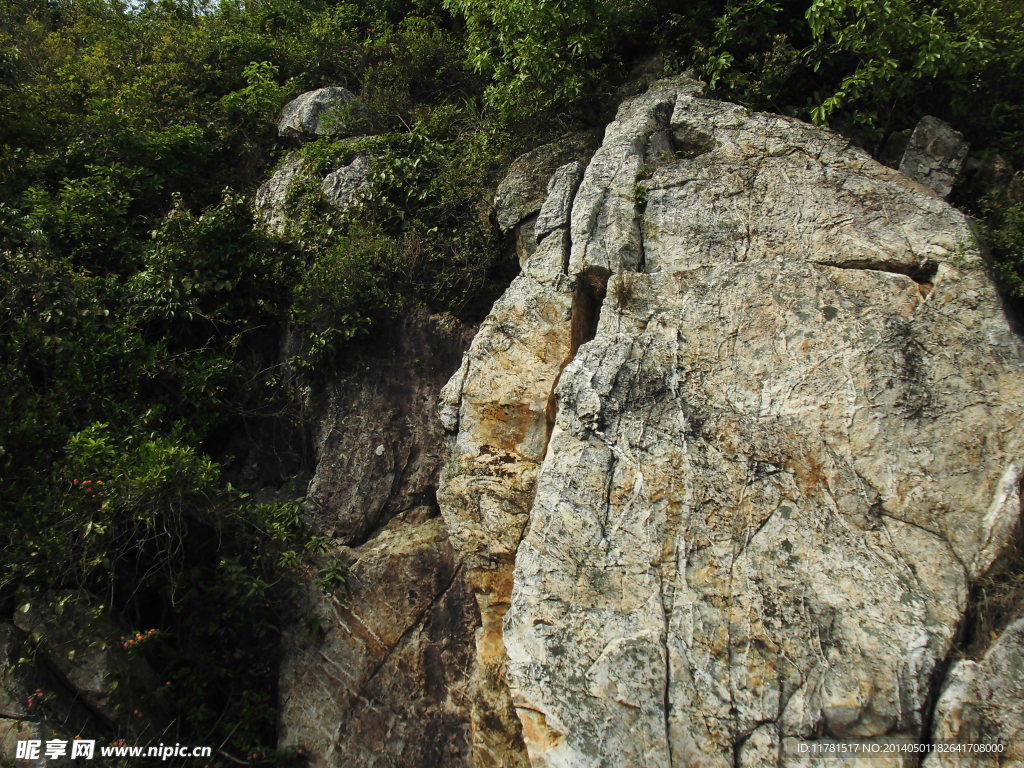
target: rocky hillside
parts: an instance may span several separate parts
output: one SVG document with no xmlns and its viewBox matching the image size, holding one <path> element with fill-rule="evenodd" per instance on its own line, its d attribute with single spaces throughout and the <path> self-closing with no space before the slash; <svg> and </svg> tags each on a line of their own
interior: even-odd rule
<svg viewBox="0 0 1024 768">
<path fill-rule="evenodd" d="M 497 188 L 492 217 L 520 271 L 479 324 L 418 305 L 391 319 L 347 364 L 284 375 L 310 429 L 312 473 L 301 508 L 278 500 L 257 506 L 295 580 L 277 616 L 221 613 L 240 594 L 243 606 L 269 588 L 227 558 L 204 581 L 171 580 L 170 595 L 206 621 L 198 640 L 252 626 L 253 645 L 191 650 L 177 613 L 119 615 L 92 589 L 19 590 L 0 632 L 3 760 L 20 740 L 83 733 L 150 743 L 179 724 L 185 696 L 175 686 L 212 673 L 194 660 L 221 660 L 225 680 L 239 667 L 276 682 L 273 703 L 231 694 L 223 712 L 277 725 L 277 751 L 240 756 L 230 742 L 238 724 L 195 706 L 227 734 L 211 763 L 348 768 L 550 768 L 821 765 L 802 750 L 824 742 L 901 741 L 918 751 L 854 764 L 905 766 L 1024 765 L 1024 616 L 1021 612 L 1024 345 L 995 287 L 970 218 L 944 200 L 963 173 L 964 138 L 936 118 L 923 119 L 888 168 L 832 130 L 704 97 L 704 84 L 678 75 L 625 100 L 602 134 L 574 132 L 518 158 Z M 256 231 L 280 238 L 326 220 L 340 211 L 358 217 L 383 163 L 375 137 L 354 139 L 335 156 L 316 146 L 332 101 L 363 109 L 347 90 L 312 91 L 286 106 L 279 129 L 293 147 L 254 197 Z M 127 442 L 120 460 L 100 425 L 72 445 L 108 468 L 168 455 L 181 463 L 158 470 L 213 500 L 209 466 L 172 445 Z M 76 504 L 116 516 L 145 486 L 76 479 L 69 485 Z M 329 304 L 331 290 L 351 288 L 350 273 L 322 271 L 315 262 L 302 283 Z M 1007 745 L 1000 758 L 920 753 L 949 741 Z M 249 458 L 232 471 L 256 487 L 269 472 L 251 434 Z M 285 361 L 310 340 L 292 328 L 273 341 Z M 184 546 L 197 558 L 214 529 L 194 522 Z M 382 254 L 350 231 L 344 253 Z M 296 214 L 296 189 L 323 204 Z M 178 656 L 158 651 L 177 632 Z M 271 638 L 280 660 L 259 660 Z M 188 495 L 167 507 L 181 519 Z M 161 624 L 138 632 L 140 616 Z"/>
<path fill-rule="evenodd" d="M 927 753 L 952 741 L 1023 748 L 1024 534 L 1020 522 L 1024 184 L 1024 4 L 1019 0 L 543 0 L 0 0 L 0 767 L 60 764 L 59 743 L 96 743 L 98 764 L 129 768 L 145 761 L 102 751 L 179 744 L 210 748 L 205 756 L 160 755 L 166 768 L 470 768 L 814 765 L 821 744 L 907 745 L 877 766 L 1024 765 L 1021 754 Z"/>
</svg>

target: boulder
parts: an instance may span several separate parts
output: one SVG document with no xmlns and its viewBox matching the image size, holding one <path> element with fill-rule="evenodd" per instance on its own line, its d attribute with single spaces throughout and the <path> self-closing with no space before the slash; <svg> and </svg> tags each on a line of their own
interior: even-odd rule
<svg viewBox="0 0 1024 768">
<path fill-rule="evenodd" d="M 330 86 L 306 92 L 289 102 L 283 107 L 278 123 L 279 136 L 306 139 L 312 139 L 324 136 L 341 136 L 346 135 L 344 120 L 346 109 L 356 109 L 358 104 L 357 97 L 345 88 Z"/>
<path fill-rule="evenodd" d="M 966 217 L 907 176 L 881 165 L 837 135 L 791 119 L 701 98 L 701 83 L 676 77 L 623 104 L 567 206 L 552 198 L 550 210 L 572 211 L 542 241 L 484 323 L 439 402 L 452 451 L 437 498 L 482 615 L 475 662 L 492 674 L 491 702 L 510 697 L 531 765 L 538 767 L 811 765 L 794 748 L 809 741 L 925 740 L 940 673 L 955 644 L 973 585 L 1012 545 L 1021 507 L 1024 347 L 1009 326 Z M 477 754 L 487 754 L 487 739 L 473 734 Z M 510 735 L 508 721 L 497 719 L 492 730 Z"/>
<path fill-rule="evenodd" d="M 349 207 L 358 200 L 359 193 L 369 187 L 369 173 L 372 165 L 369 157 L 365 155 L 358 155 L 348 164 L 332 172 L 325 177 L 321 185 L 321 191 L 326 201 L 335 209 L 343 210 Z"/>
<path fill-rule="evenodd" d="M 942 197 L 948 196 L 962 168 L 968 151 L 968 145 L 962 134 L 943 121 L 933 116 L 925 116 L 917 123 L 899 165 L 899 170 L 908 177 L 931 188 Z"/>
</svg>

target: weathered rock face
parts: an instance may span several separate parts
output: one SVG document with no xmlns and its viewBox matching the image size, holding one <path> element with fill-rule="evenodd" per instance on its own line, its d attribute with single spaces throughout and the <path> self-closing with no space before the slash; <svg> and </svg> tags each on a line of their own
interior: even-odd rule
<svg viewBox="0 0 1024 768">
<path fill-rule="evenodd" d="M 345 132 L 341 118 L 343 109 L 353 109 L 358 102 L 353 94 L 344 88 L 332 86 L 318 89 L 304 93 L 287 103 L 282 110 L 278 123 L 278 134 L 283 137 L 295 137 L 307 139 L 323 136 L 343 136 Z"/>
<path fill-rule="evenodd" d="M 494 202 L 498 224 L 503 231 L 511 229 L 524 219 L 538 212 L 547 197 L 547 186 L 552 173 L 562 165 L 574 159 L 583 161 L 593 152 L 594 137 L 587 133 L 568 135 L 562 139 L 536 148 L 517 158 L 511 165 L 496 191 Z"/>
<path fill-rule="evenodd" d="M 357 367 L 334 381 L 323 394 L 315 419 L 316 471 L 307 491 L 307 520 L 318 532 L 353 546 L 364 542 L 393 518 L 415 510 L 437 515 L 435 492 L 443 460 L 443 431 L 435 411 L 438 394 L 449 373 L 459 365 L 459 356 L 467 346 L 472 331 L 451 317 L 414 312 L 380 341 L 381 353 L 365 356 Z"/>
<path fill-rule="evenodd" d="M 1008 326 L 965 217 L 930 192 L 831 134 L 796 121 L 699 98 L 700 85 L 682 78 L 661 82 L 622 107 L 578 185 L 551 182 L 545 210 L 562 211 L 485 322 L 441 399 L 441 419 L 452 434 L 452 455 L 437 498 L 482 615 L 475 661 L 491 682 L 486 694 L 472 700 L 476 765 L 522 764 L 504 702 L 510 691 L 531 765 L 555 767 L 812 764 L 793 751 L 801 741 L 887 737 L 928 740 L 929 710 L 967 605 L 970 586 L 1011 543 L 1021 514 L 1024 349 Z"/>
<path fill-rule="evenodd" d="M 369 183 L 368 178 L 371 167 L 371 159 L 365 155 L 358 155 L 351 162 L 327 175 L 321 185 L 321 191 L 325 199 L 333 207 L 339 210 L 344 210 L 357 201 L 359 193 L 368 187 Z"/>
<path fill-rule="evenodd" d="M 572 292 L 561 270 L 567 235 L 565 226 L 546 237 L 481 327 L 459 371 L 442 393 L 441 419 L 447 429 L 459 432 L 437 496 L 455 547 L 467 568 L 467 577 L 477 601 L 483 626 L 477 636 L 477 655 L 472 705 L 476 765 L 496 768 L 526 765 L 526 758 L 505 681 L 505 653 L 501 625 L 510 600 L 514 555 L 525 527 L 540 464 L 544 456 L 550 426 L 548 419 L 549 397 L 560 370 L 570 355 L 570 340 L 564 331 L 570 321 Z"/>
<path fill-rule="evenodd" d="M 477 616 L 440 518 L 407 521 L 391 526 L 360 548 L 337 555 L 350 560 L 349 588 L 327 597 L 311 585 L 297 609 L 306 620 L 286 632 L 284 662 L 281 673 L 281 743 L 306 745 L 313 766 L 470 768 L 466 688 L 473 654 L 472 639 Z"/>
<path fill-rule="evenodd" d="M 257 223 L 268 232 L 279 235 L 284 235 L 295 222 L 289 211 L 288 196 L 292 185 L 300 176 L 306 163 L 298 152 L 290 152 L 278 167 L 272 176 L 257 189 L 254 201 L 254 212 Z M 325 201 L 336 210 L 343 211 L 358 202 L 360 193 L 369 186 L 369 175 L 372 165 L 371 159 L 365 155 L 358 155 L 347 164 L 326 175 L 320 185 L 320 191 Z"/>
</svg>

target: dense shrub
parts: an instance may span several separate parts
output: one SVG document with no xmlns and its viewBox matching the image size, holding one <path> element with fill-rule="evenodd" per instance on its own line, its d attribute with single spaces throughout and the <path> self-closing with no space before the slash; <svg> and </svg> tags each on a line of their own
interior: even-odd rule
<svg viewBox="0 0 1024 768">
<path fill-rule="evenodd" d="M 1024 306 L 1024 180 L 1018 176 L 1010 185 L 986 195 L 980 202 L 979 207 L 982 217 L 982 235 L 991 252 L 995 277 L 1018 306 Z"/>
<path fill-rule="evenodd" d="M 566 0 L 446 0 L 445 6 L 464 17 L 467 27 L 469 60 L 477 71 L 488 73 L 492 79 L 486 94 L 487 101 L 506 116 L 518 113 L 537 114 L 579 99 L 614 63 L 616 46 L 631 33 L 638 34 L 650 17 L 651 2 L 624 0 L 599 0 L 583 3 Z"/>
</svg>

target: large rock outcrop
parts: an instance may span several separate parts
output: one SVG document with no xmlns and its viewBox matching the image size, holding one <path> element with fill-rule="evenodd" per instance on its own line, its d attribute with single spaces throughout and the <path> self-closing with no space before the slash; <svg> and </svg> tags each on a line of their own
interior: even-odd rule
<svg viewBox="0 0 1024 768">
<path fill-rule="evenodd" d="M 534 767 L 812 765 L 797 747 L 816 740 L 931 739 L 928 728 L 972 587 L 1012 543 L 1021 516 L 1024 350 L 1006 320 L 966 218 L 928 189 L 877 162 L 836 135 L 791 119 L 700 98 L 700 84 L 680 78 L 661 82 L 622 106 L 576 188 L 568 167 L 550 185 L 539 246 L 483 325 L 441 399 L 441 419 L 451 435 L 451 453 L 437 498 L 481 615 L 471 719 L 476 766 L 521 765 L 520 738 Z M 915 757 L 866 762 L 872 766 L 916 764 Z"/>
<path fill-rule="evenodd" d="M 570 357 L 570 339 L 564 331 L 570 321 L 572 298 L 570 285 L 561 268 L 568 230 L 564 224 L 545 238 L 483 324 L 456 375 L 442 393 L 441 419 L 446 428 L 457 433 L 450 462 L 442 475 L 438 498 L 454 545 L 466 567 L 467 577 L 478 605 L 482 625 L 477 636 L 477 655 L 471 706 L 476 764 L 479 768 L 512 768 L 528 764 L 507 688 L 502 623 L 509 604 L 515 554 L 525 528 L 541 461 L 548 441 L 550 395 L 561 368 Z"/>
</svg>

